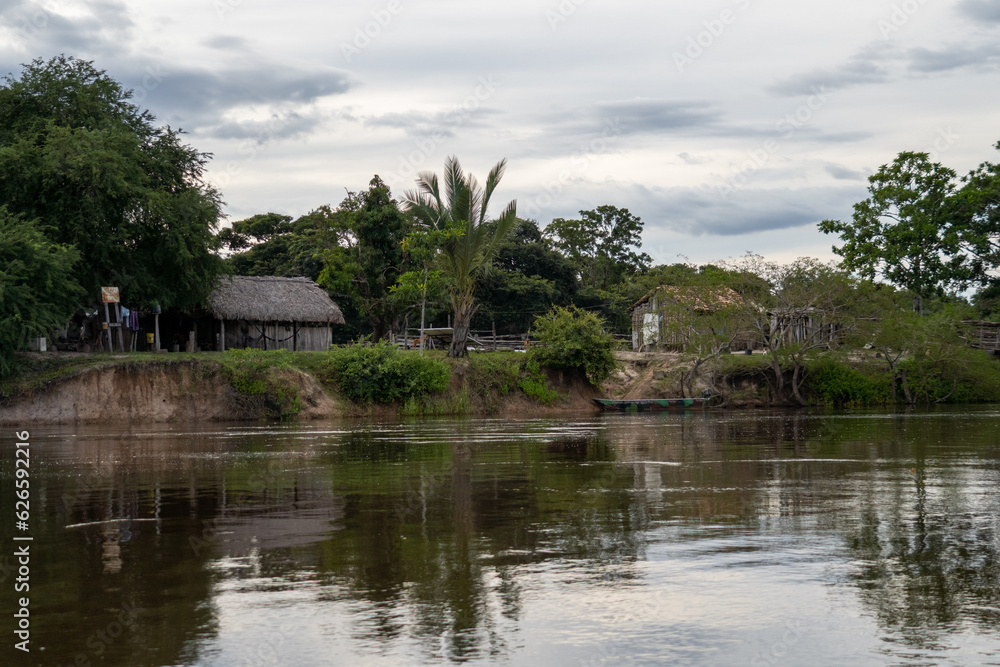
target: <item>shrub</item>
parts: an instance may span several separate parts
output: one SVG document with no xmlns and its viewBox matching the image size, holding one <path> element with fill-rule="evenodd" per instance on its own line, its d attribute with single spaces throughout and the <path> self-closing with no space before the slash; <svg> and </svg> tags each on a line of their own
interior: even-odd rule
<svg viewBox="0 0 1000 667">
<path fill-rule="evenodd" d="M 523 365 L 523 373 L 517 384 L 518 388 L 528 397 L 545 405 L 552 405 L 559 397 L 558 392 L 550 387 L 547 379 L 541 371 L 539 363 L 532 359 L 525 359 Z"/>
<path fill-rule="evenodd" d="M 557 369 L 582 369 L 590 382 L 595 385 L 600 384 L 613 372 L 617 365 L 613 354 L 614 340 L 612 335 L 604 331 L 604 323 L 598 316 L 573 306 L 567 308 L 557 307 L 535 320 L 534 331 L 540 343 L 529 350 L 529 358 L 546 367 Z"/>
<path fill-rule="evenodd" d="M 512 352 L 503 351 L 484 354 L 470 354 L 468 364 L 468 387 L 483 404 L 488 412 L 495 412 L 499 407 L 499 399 L 508 395 L 512 389 L 517 387 L 521 375 L 522 355 Z"/>
<path fill-rule="evenodd" d="M 345 397 L 352 401 L 362 403 L 384 403 L 403 402 L 414 397 L 442 391 L 447 388 L 450 380 L 450 368 L 446 363 L 411 353 L 404 353 L 385 340 L 370 346 L 355 345 L 331 350 L 321 376 L 326 380 L 336 383 Z"/>
<path fill-rule="evenodd" d="M 275 371 L 288 366 L 291 354 L 286 350 L 267 351 L 252 349 L 233 349 L 223 353 L 223 368 L 235 393 L 231 410 L 239 418 L 284 419 L 299 413 L 300 407 L 298 389 L 280 378 Z"/>
<path fill-rule="evenodd" d="M 937 357 L 917 352 L 899 366 L 906 374 L 912 398 L 917 403 L 947 402 L 960 403 L 996 402 L 1000 396 L 1000 365 L 983 351 L 961 347 L 955 347 Z"/>
<path fill-rule="evenodd" d="M 843 406 L 863 406 L 885 404 L 891 402 L 891 379 L 887 371 L 883 369 L 859 368 L 835 359 L 823 358 L 810 369 L 805 386 L 824 404 Z"/>
</svg>

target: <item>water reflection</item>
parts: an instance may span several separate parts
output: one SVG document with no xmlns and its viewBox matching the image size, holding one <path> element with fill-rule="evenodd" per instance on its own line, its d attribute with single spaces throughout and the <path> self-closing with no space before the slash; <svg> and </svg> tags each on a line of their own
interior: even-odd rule
<svg viewBox="0 0 1000 667">
<path fill-rule="evenodd" d="M 620 416 L 564 421 L 441 421 L 328 427 L 180 428 L 109 434 L 90 429 L 34 431 L 32 529 L 37 566 L 31 582 L 33 650 L 27 664 L 430 664 L 448 662 L 531 664 L 663 664 L 665 653 L 690 664 L 777 664 L 779 650 L 788 664 L 890 661 L 985 662 L 997 659 L 1000 574 L 997 413 L 984 410 L 963 413 L 830 415 L 782 412 Z M 0 498 L 14 495 L 10 456 L 3 459 Z M 0 517 L 8 544 L 14 509 L 4 502 Z M 12 596 L 3 597 L 3 613 L 13 613 Z"/>
</svg>

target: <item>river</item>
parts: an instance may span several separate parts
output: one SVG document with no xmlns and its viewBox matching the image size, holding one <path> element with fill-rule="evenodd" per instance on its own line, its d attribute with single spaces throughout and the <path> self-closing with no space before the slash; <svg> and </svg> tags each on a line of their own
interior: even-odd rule
<svg viewBox="0 0 1000 667">
<path fill-rule="evenodd" d="M 15 529 L 15 437 L 3 435 L 0 471 L 0 571 L 5 665 L 518 665 L 1000 665 L 1000 408 L 978 407 L 887 414 L 762 411 L 588 416 L 527 420 L 439 419 L 375 423 L 41 427 L 30 429 L 30 522 L 26 533 Z M 30 653 L 15 650 L 14 620 L 22 595 L 30 595 Z M 15 593 L 16 546 L 30 544 L 30 593 Z"/>
</svg>

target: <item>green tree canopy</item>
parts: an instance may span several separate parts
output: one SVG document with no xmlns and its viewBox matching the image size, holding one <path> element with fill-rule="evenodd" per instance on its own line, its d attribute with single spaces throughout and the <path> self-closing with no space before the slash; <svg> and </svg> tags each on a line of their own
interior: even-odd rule
<svg viewBox="0 0 1000 667">
<path fill-rule="evenodd" d="M 11 212 L 36 221 L 51 243 L 75 246 L 82 257 L 76 279 L 96 301 L 100 285 L 118 285 L 128 303 L 158 303 L 165 306 L 191 307 L 201 303 L 210 290 L 222 263 L 215 253 L 215 230 L 220 213 L 220 196 L 201 179 L 209 156 L 181 142 L 179 131 L 155 125 L 153 117 L 130 102 L 132 93 L 89 62 L 60 55 L 48 61 L 36 60 L 25 66 L 20 77 L 6 76 L 0 86 L 0 201 L 6 202 Z"/>
<path fill-rule="evenodd" d="M 544 230 L 544 235 L 575 264 L 584 284 L 594 288 L 607 289 L 612 285 L 620 282 L 627 276 L 645 271 L 652 260 L 646 253 L 640 253 L 643 222 L 627 210 L 608 205 L 604 205 L 588 211 L 580 211 L 580 219 L 555 218 Z"/>
<path fill-rule="evenodd" d="M 230 269 L 235 275 L 263 276 L 304 276 L 316 281 L 322 272 L 324 254 L 338 243 L 334 212 L 327 206 L 322 206 L 293 221 L 292 217 L 275 213 L 259 214 L 243 220 L 234 222 L 231 226 L 220 231 L 218 237 L 221 248 L 237 251 L 226 259 Z"/>
<path fill-rule="evenodd" d="M 62 326 L 73 312 L 81 291 L 74 278 L 73 269 L 80 255 L 73 247 L 52 243 L 39 229 L 35 223 L 9 213 L 5 207 L 0 207 L 0 378 L 12 374 L 14 367 L 14 352 L 23 348 L 29 337 L 47 335 L 54 329 Z"/>
<path fill-rule="evenodd" d="M 955 197 L 957 203 L 955 207 L 959 224 L 961 228 L 963 249 L 973 258 L 972 271 L 972 278 L 983 285 L 996 284 L 998 278 L 990 272 L 1000 266 L 1000 164 L 984 162 L 962 179 L 963 185 Z M 1000 141 L 994 146 L 1000 151 Z"/>
<path fill-rule="evenodd" d="M 891 164 L 882 166 L 869 180 L 869 198 L 855 205 L 852 222 L 826 220 L 820 223 L 820 231 L 840 234 L 843 245 L 833 247 L 833 251 L 844 258 L 844 265 L 866 279 L 880 277 L 895 285 L 908 289 L 918 295 L 918 309 L 923 299 L 949 286 L 962 286 L 975 277 L 975 271 L 962 251 L 962 231 L 956 220 L 955 195 L 956 172 L 931 161 L 927 153 L 902 152 Z"/>
<path fill-rule="evenodd" d="M 537 316 L 558 305 L 565 306 L 573 302 L 578 288 L 576 269 L 569 260 L 548 245 L 534 220 L 518 219 L 516 226 L 498 248 L 495 263 L 497 270 L 481 279 L 478 296 L 481 306 L 473 320 L 477 327 L 488 330 L 495 322 L 498 332 L 503 334 L 526 333 Z"/>
</svg>

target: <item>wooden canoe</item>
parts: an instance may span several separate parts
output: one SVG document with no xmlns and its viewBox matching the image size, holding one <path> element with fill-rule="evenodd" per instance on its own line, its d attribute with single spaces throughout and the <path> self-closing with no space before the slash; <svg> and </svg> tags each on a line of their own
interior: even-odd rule
<svg viewBox="0 0 1000 667">
<path fill-rule="evenodd" d="M 596 398 L 592 400 L 604 411 L 639 412 L 673 410 L 691 410 L 704 408 L 709 400 L 705 398 L 681 398 L 620 400 Z"/>
</svg>

